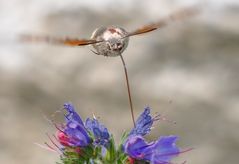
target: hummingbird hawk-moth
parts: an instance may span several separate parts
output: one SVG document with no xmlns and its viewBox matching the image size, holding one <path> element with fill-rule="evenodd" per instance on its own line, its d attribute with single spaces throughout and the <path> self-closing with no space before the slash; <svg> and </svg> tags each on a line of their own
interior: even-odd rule
<svg viewBox="0 0 239 164">
<path fill-rule="evenodd" d="M 109 57 L 113 57 L 120 56 L 124 67 L 126 82 L 131 113 L 132 119 L 135 127 L 135 122 L 134 118 L 133 107 L 131 96 L 129 83 L 126 65 L 124 60 L 122 54 L 127 47 L 130 37 L 150 32 L 165 26 L 174 21 L 181 20 L 194 15 L 199 12 L 198 8 L 192 7 L 190 8 L 185 8 L 173 13 L 166 17 L 154 23 L 148 24 L 137 29 L 132 31 L 128 31 L 121 27 L 115 26 L 100 27 L 95 30 L 92 34 L 91 39 L 77 39 L 67 38 L 63 39 L 45 36 L 22 35 L 21 38 L 22 41 L 33 42 L 44 42 L 52 44 L 60 44 L 70 46 L 81 46 L 92 45 L 94 50 L 92 50 L 95 54 Z"/>
<path fill-rule="evenodd" d="M 197 13 L 198 13 L 198 9 L 196 8 L 190 7 L 192 8 L 186 8 L 173 13 L 166 17 L 154 23 L 149 24 L 141 27 L 135 30 L 129 32 L 123 28 L 122 27 L 114 26 L 100 27 L 95 30 L 92 34 L 91 38 L 89 39 L 80 39 L 66 38 L 64 39 L 45 36 L 23 35 L 21 36 L 21 40 L 23 41 L 40 42 L 46 42 L 52 44 L 61 44 L 69 46 L 81 46 L 92 45 L 95 54 L 109 57 L 113 57 L 121 55 L 128 45 L 129 39 L 132 36 L 134 36 L 150 32 L 165 26 L 171 22 L 173 21 L 180 20 L 184 19 Z"/>
</svg>

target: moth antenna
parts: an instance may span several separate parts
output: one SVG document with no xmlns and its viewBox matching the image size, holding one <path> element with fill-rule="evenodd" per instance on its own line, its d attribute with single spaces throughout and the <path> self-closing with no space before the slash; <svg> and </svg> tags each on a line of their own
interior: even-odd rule
<svg viewBox="0 0 239 164">
<path fill-rule="evenodd" d="M 94 54 L 99 55 L 100 55 L 100 54 L 96 52 L 91 49 L 90 49 Z"/>
</svg>

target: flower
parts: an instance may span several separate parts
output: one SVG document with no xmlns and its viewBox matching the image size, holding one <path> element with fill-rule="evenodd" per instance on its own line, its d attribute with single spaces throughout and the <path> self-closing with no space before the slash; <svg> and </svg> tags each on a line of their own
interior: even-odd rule
<svg viewBox="0 0 239 164">
<path fill-rule="evenodd" d="M 150 109 L 151 108 L 147 107 L 144 110 L 144 111 L 139 117 L 136 122 L 136 126 L 130 131 L 129 135 L 139 135 L 143 136 L 149 133 L 153 124 L 154 121 L 158 120 L 158 117 L 161 115 L 156 115 L 153 119 L 152 116 L 150 114 Z"/>
<path fill-rule="evenodd" d="M 150 108 L 146 107 L 137 120 L 136 125 L 129 133 L 125 132 L 122 137 L 120 144 L 117 148 L 114 139 L 110 134 L 107 128 L 94 117 L 92 119 L 88 117 L 84 123 L 79 114 L 75 110 L 73 105 L 69 103 L 64 103 L 64 110 L 66 110 L 65 119 L 65 124 L 55 125 L 57 129 L 57 134 L 53 139 L 48 134 L 48 137 L 52 144 L 46 143 L 48 149 L 58 152 L 60 151 L 63 164 L 88 163 L 117 163 L 119 164 L 124 163 L 135 164 L 139 162 L 155 164 L 172 164 L 171 160 L 178 155 L 192 149 L 182 151 L 176 146 L 177 136 L 172 135 L 159 137 L 156 141 L 148 142 L 145 140 L 144 136 L 150 132 L 154 122 L 160 119 L 159 115 L 152 117 L 150 114 Z M 59 143 L 55 143 L 55 137 Z"/>
<path fill-rule="evenodd" d="M 129 155 L 132 158 L 139 160 L 144 160 L 149 162 L 152 164 L 170 164 L 170 160 L 174 157 L 181 153 L 179 149 L 176 145 L 175 143 L 178 137 L 176 136 L 166 136 L 160 137 L 157 141 L 149 143 L 147 143 L 143 137 L 139 135 L 135 136 L 130 136 L 127 140 L 124 145 L 124 149 L 125 153 Z"/>
<path fill-rule="evenodd" d="M 66 122 L 70 121 L 80 123 L 78 124 L 84 125 L 82 120 L 81 118 L 75 110 L 73 105 L 69 103 L 65 103 L 64 105 L 64 109 L 68 112 L 65 116 L 66 120 Z"/>
<path fill-rule="evenodd" d="M 64 109 L 68 112 L 65 116 L 66 120 L 66 124 L 67 125 L 63 126 L 63 129 L 59 129 L 57 136 L 60 143 L 64 146 L 71 146 L 75 147 L 78 146 L 83 147 L 88 145 L 91 143 L 91 139 L 86 128 L 85 127 L 82 120 L 79 115 L 75 112 L 73 105 L 67 103 L 65 104 L 64 105 Z"/>
<path fill-rule="evenodd" d="M 85 122 L 85 125 L 81 118 L 75 110 L 73 105 L 69 103 L 64 103 L 64 108 L 67 112 L 65 115 L 66 124 L 61 131 L 61 129 L 57 132 L 57 136 L 60 143 L 64 146 L 79 146 L 83 147 L 88 145 L 91 143 L 92 139 L 90 136 L 90 131 L 94 136 L 94 144 L 97 145 L 106 146 L 109 141 L 110 136 L 108 131 L 106 127 L 102 124 L 100 124 L 98 120 L 94 118 L 93 119 L 87 118 Z"/>
<path fill-rule="evenodd" d="M 100 124 L 98 120 L 94 118 L 92 119 L 88 118 L 86 121 L 85 125 L 88 130 L 91 131 L 94 136 L 94 143 L 97 145 L 101 145 L 106 147 L 109 141 L 110 136 L 107 128 L 102 124 Z"/>
<path fill-rule="evenodd" d="M 178 137 L 173 135 L 169 136 L 163 136 L 158 139 L 158 140 L 148 143 L 147 143 L 143 137 L 145 135 L 149 133 L 154 122 L 158 120 L 160 115 L 155 115 L 157 116 L 153 117 L 150 115 L 150 108 L 146 107 L 139 117 L 136 122 L 136 126 L 131 130 L 123 145 L 123 150 L 130 158 L 129 157 L 131 163 L 135 163 L 131 161 L 137 160 L 149 162 L 153 164 L 171 164 L 171 159 L 182 153 L 176 145 L 176 142 Z"/>
</svg>

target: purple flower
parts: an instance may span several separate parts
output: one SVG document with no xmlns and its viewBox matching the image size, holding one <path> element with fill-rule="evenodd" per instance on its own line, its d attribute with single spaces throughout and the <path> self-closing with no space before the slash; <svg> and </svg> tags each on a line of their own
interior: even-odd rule
<svg viewBox="0 0 239 164">
<path fill-rule="evenodd" d="M 66 122 L 70 121 L 80 123 L 78 124 L 84 125 L 82 120 L 78 114 L 75 110 L 73 105 L 69 103 L 65 103 L 64 105 L 64 109 L 68 112 L 65 116 L 66 120 Z"/>
<path fill-rule="evenodd" d="M 109 141 L 110 136 L 108 130 L 104 125 L 100 124 L 98 120 L 94 118 L 93 119 L 89 119 L 89 117 L 86 121 L 85 125 L 88 130 L 94 135 L 94 143 L 97 145 L 107 146 L 107 145 Z"/>
<path fill-rule="evenodd" d="M 73 105 L 67 103 L 65 104 L 64 105 L 64 109 L 68 112 L 65 116 L 66 120 L 66 125 L 61 129 L 59 129 L 59 131 L 57 134 L 58 139 L 60 143 L 64 146 L 74 146 L 72 147 L 78 146 L 83 147 L 88 145 L 91 143 L 91 139 L 86 128 L 85 127 L 82 120 L 79 115 L 75 112 Z"/>
<path fill-rule="evenodd" d="M 69 139 L 69 145 L 72 146 L 78 146 L 83 147 L 89 145 L 89 144 L 91 141 L 91 140 L 88 133 L 86 129 L 83 125 L 76 123 L 72 121 L 69 121 L 66 125 L 65 130 L 64 128 L 64 132 Z"/>
<path fill-rule="evenodd" d="M 153 118 L 152 117 L 150 114 L 150 108 L 148 107 L 147 106 L 144 110 L 143 114 L 142 112 L 141 114 L 138 119 L 137 119 L 135 128 L 133 128 L 129 134 L 130 135 L 139 135 L 143 136 L 149 133 L 153 124 L 154 121 L 158 120 L 159 115 L 158 115 Z"/>
<path fill-rule="evenodd" d="M 175 143 L 178 137 L 176 136 L 166 136 L 160 137 L 157 141 L 149 143 L 147 143 L 143 137 L 139 135 L 135 136 L 134 134 L 134 136 L 130 136 L 126 141 L 124 145 L 124 149 L 125 153 L 129 155 L 132 158 L 139 160 L 144 160 L 149 162 L 153 164 L 170 164 L 171 158 L 175 157 L 181 153 L 179 149 L 176 145 Z"/>
</svg>

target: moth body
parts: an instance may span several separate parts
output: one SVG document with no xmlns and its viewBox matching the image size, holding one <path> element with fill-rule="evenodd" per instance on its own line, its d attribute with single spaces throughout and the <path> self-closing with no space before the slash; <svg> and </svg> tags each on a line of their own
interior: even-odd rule
<svg viewBox="0 0 239 164">
<path fill-rule="evenodd" d="M 128 45 L 129 37 L 127 37 L 128 32 L 122 28 L 120 27 L 112 26 L 108 26 L 110 27 L 101 27 L 96 29 L 93 33 L 91 37 L 92 40 L 101 41 L 103 41 L 92 45 L 97 55 L 101 55 L 105 56 L 114 57 L 118 56 L 126 49 Z"/>
</svg>

